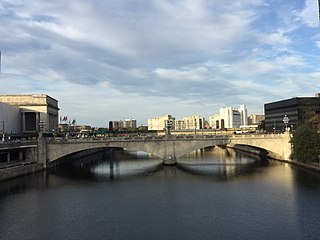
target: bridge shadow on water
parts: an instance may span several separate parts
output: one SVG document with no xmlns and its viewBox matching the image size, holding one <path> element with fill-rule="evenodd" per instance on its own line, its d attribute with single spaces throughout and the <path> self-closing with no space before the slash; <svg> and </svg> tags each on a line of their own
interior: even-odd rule
<svg viewBox="0 0 320 240">
<path fill-rule="evenodd" d="M 164 166 L 161 159 L 155 158 L 144 152 L 128 151 L 124 151 L 120 149 L 105 149 L 93 152 L 83 153 L 77 155 L 69 156 L 69 161 L 63 161 L 68 163 L 50 170 L 51 174 L 67 177 L 76 178 L 83 178 L 106 181 L 112 181 L 120 179 L 124 179 L 129 177 L 145 175 L 145 176 L 153 174 L 157 172 L 163 171 L 171 176 L 174 172 L 175 175 L 182 171 L 188 174 L 211 177 L 220 180 L 229 180 L 239 176 L 246 175 L 253 173 L 259 168 L 268 166 L 269 162 L 266 158 L 254 156 L 250 156 L 245 153 L 235 151 L 232 149 L 216 147 L 212 148 L 201 149 L 190 153 L 178 159 L 177 166 Z"/>
<path fill-rule="evenodd" d="M 75 155 L 69 156 L 68 161 L 63 160 L 64 164 L 51 169 L 49 173 L 61 176 L 75 178 L 85 178 L 89 179 L 102 180 L 104 181 L 109 180 L 113 181 L 113 180 L 126 178 L 132 176 L 143 175 L 147 175 L 160 170 L 163 168 L 162 159 L 155 158 L 146 153 L 137 151 L 124 151 L 121 149 L 111 148 L 113 149 L 104 149 L 96 151 L 81 152 L 81 153 Z"/>
<path fill-rule="evenodd" d="M 211 148 L 201 149 L 186 155 L 179 160 L 177 165 L 179 169 L 180 169 L 191 174 L 210 177 L 214 178 L 218 180 L 231 180 L 234 178 L 246 175 L 253 174 L 261 168 L 268 167 L 270 163 L 266 157 L 260 156 L 250 155 L 246 152 L 236 151 L 232 149 L 221 147 Z"/>
</svg>

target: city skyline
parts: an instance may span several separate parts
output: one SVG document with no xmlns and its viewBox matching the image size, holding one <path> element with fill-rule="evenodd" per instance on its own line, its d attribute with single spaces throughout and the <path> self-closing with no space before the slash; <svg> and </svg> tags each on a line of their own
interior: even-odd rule
<svg viewBox="0 0 320 240">
<path fill-rule="evenodd" d="M 277 0 L 202 1 L 107 1 L 103 2 L 89 1 L 63 1 L 45 2 L 37 0 L 26 1 L 14 0 L 9 2 L 0 1 L 0 15 L 1 87 L 0 94 L 24 94 L 43 93 L 51 96 L 59 101 L 60 115 L 75 119 L 81 124 L 90 124 L 94 126 L 105 126 L 108 121 L 129 118 L 135 118 L 139 124 L 146 124 L 147 119 L 172 113 L 178 119 L 190 115 L 200 115 L 206 118 L 218 112 L 220 107 L 247 105 L 248 113 L 262 114 L 265 103 L 298 96 L 312 96 L 319 91 L 320 80 L 320 43 L 318 5 L 318 0 L 293 1 Z"/>
</svg>

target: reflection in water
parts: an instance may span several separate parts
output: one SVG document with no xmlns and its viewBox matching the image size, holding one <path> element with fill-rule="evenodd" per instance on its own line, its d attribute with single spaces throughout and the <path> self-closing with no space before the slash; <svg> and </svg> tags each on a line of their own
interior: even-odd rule
<svg viewBox="0 0 320 240">
<path fill-rule="evenodd" d="M 209 176 L 218 178 L 222 180 L 230 179 L 236 176 L 240 175 L 249 174 L 250 172 L 254 172 L 257 167 L 265 165 L 267 161 L 262 159 L 242 154 L 231 149 L 225 148 L 216 147 L 212 149 L 212 148 L 201 149 L 188 154 L 178 160 L 178 166 L 179 168 L 194 174 Z"/>
<path fill-rule="evenodd" d="M 160 170 L 162 167 L 162 160 L 158 159 L 152 158 L 147 153 L 138 151 L 124 151 L 117 149 L 109 149 L 89 156 L 78 158 L 77 157 L 77 161 L 70 161 L 73 163 L 71 165 L 59 167 L 53 173 L 57 175 L 64 176 L 69 176 L 81 178 L 87 178 L 105 180 L 112 180 L 132 176 L 144 174 L 148 174 L 154 171 Z"/>
<path fill-rule="evenodd" d="M 112 180 L 141 174 L 145 175 L 163 169 L 162 160 L 150 157 L 148 153 L 133 151 L 125 151 L 116 149 L 101 151 L 93 155 L 78 158 L 72 161 L 72 165 L 60 167 L 52 173 L 62 176 L 71 176 L 74 178 L 86 178 L 106 180 L 108 179 Z M 201 149 L 190 153 L 178 159 L 178 169 L 194 174 L 215 177 L 221 180 L 231 179 L 237 176 L 247 174 L 254 172 L 257 167 L 265 165 L 267 162 L 259 158 L 242 154 L 231 149 L 217 147 L 213 148 Z"/>
<path fill-rule="evenodd" d="M 193 152 L 179 159 L 178 167 L 167 166 L 162 167 L 160 159 L 152 159 L 146 154 L 135 154 L 119 151 L 108 152 L 102 151 L 95 156 L 88 155 L 75 159 L 72 165 L 59 167 L 51 171 L 27 176 L 0 183 L 0 239 L 13 240 L 22 239 L 45 240 L 58 239 L 117 239 L 121 240 L 132 239 L 182 239 L 186 240 L 201 239 L 244 239 L 251 240 L 260 239 L 264 240 L 275 239 L 319 239 L 320 230 L 317 226 L 320 216 L 320 176 L 282 163 L 276 164 L 271 161 L 269 167 L 264 167 L 263 161 L 237 153 L 232 150 L 216 148 Z M 113 182 L 110 169 L 113 169 Z"/>
</svg>

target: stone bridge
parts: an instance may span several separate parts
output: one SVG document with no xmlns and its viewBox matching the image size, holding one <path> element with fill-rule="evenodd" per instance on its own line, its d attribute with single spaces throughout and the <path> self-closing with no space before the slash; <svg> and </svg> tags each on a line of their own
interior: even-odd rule
<svg viewBox="0 0 320 240">
<path fill-rule="evenodd" d="M 254 134 L 232 135 L 209 135 L 205 136 L 197 135 L 190 136 L 186 135 L 180 136 L 174 136 L 174 135 L 158 137 L 143 137 L 121 138 L 93 139 L 75 139 L 56 141 L 47 141 L 41 138 L 38 142 L 38 162 L 42 162 L 44 167 L 51 164 L 57 160 L 65 156 L 85 150 L 97 148 L 120 148 L 134 150 L 138 150 L 146 152 L 156 156 L 162 158 L 164 164 L 171 165 L 176 164 L 178 158 L 192 151 L 206 147 L 218 145 L 227 145 L 234 147 L 241 145 L 251 146 L 264 149 L 273 156 L 280 159 L 284 159 L 288 160 L 291 153 L 291 146 L 289 133 L 282 134 Z"/>
</svg>

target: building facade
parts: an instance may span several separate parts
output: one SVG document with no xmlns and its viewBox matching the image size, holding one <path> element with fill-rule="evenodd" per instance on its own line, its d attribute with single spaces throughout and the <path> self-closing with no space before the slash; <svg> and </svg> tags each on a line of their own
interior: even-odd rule
<svg viewBox="0 0 320 240">
<path fill-rule="evenodd" d="M 203 129 L 205 124 L 205 119 L 203 117 L 199 116 L 186 116 L 188 117 L 184 117 L 183 120 L 185 124 L 185 129 Z"/>
<path fill-rule="evenodd" d="M 219 114 L 216 114 L 210 117 L 209 120 L 210 127 L 217 129 L 232 128 L 239 128 L 244 125 L 248 125 L 248 119 L 247 110 L 245 105 L 240 105 L 240 108 L 238 109 L 233 108 L 229 107 L 221 108 L 219 110 Z"/>
<path fill-rule="evenodd" d="M 124 120 L 114 121 L 110 121 L 109 124 L 109 130 L 114 131 L 128 130 L 132 130 L 137 128 L 137 121 L 134 119 L 126 119 Z"/>
<path fill-rule="evenodd" d="M 18 107 L 20 109 L 21 121 L 21 133 L 33 133 L 41 131 L 50 132 L 58 128 L 59 110 L 57 100 L 45 94 L 29 94 L 27 95 L 0 95 L 0 102 L 5 103 L 9 105 Z"/>
<path fill-rule="evenodd" d="M 174 122 L 175 124 L 175 118 L 168 114 L 161 117 L 157 117 L 150 119 L 148 119 L 148 130 L 154 130 L 161 131 L 166 129 L 168 125 L 169 121 L 171 124 L 171 128 L 174 129 L 175 129 Z"/>
<path fill-rule="evenodd" d="M 292 129 L 295 129 L 302 125 L 310 124 L 311 119 L 320 119 L 320 94 L 316 94 L 316 97 L 297 97 L 289 99 L 268 103 L 264 105 L 265 117 L 265 127 L 266 131 L 271 132 L 280 131 L 284 131 L 286 125 Z M 285 125 L 284 119 L 286 115 L 290 121 Z"/>
<path fill-rule="evenodd" d="M 185 130 L 186 128 L 186 124 L 184 120 L 175 120 L 174 123 L 174 128 L 175 126 L 174 130 Z"/>
<path fill-rule="evenodd" d="M 12 135 L 13 134 L 21 134 L 21 117 L 20 110 L 18 107 L 14 106 L 4 103 L 0 102 L 0 135 L 4 134 L 5 133 Z"/>
<path fill-rule="evenodd" d="M 248 125 L 257 124 L 261 124 L 265 119 L 265 115 L 263 114 L 250 114 L 250 116 L 248 118 Z"/>
</svg>

